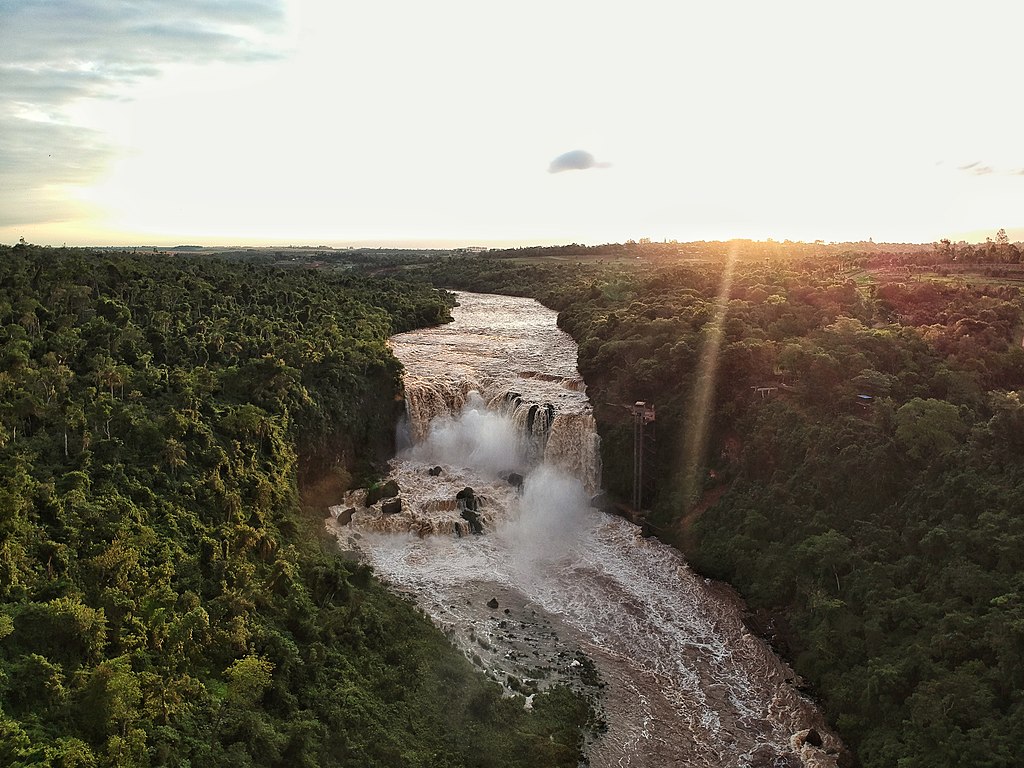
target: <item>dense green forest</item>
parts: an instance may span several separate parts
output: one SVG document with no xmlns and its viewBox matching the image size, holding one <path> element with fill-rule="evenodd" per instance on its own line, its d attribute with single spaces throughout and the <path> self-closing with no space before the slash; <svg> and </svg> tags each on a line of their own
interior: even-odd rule
<svg viewBox="0 0 1024 768">
<path fill-rule="evenodd" d="M 1002 238 L 981 246 L 841 253 L 825 248 L 791 258 L 742 254 L 728 283 L 726 258 L 558 262 L 485 256 L 450 258 L 415 271 L 440 286 L 534 296 L 560 311 L 559 322 L 579 343 L 579 363 L 598 417 L 607 487 L 621 499 L 631 499 L 633 433 L 628 404 L 645 399 L 657 407 L 657 440 L 647 526 L 660 537 L 683 548 L 700 572 L 733 583 L 748 599 L 754 624 L 792 661 L 862 765 L 872 768 L 950 766 L 1020 766 L 1024 760 L 1024 465 L 1024 302 L 1019 285 L 991 265 L 1017 263 L 1021 249 Z M 695 483 L 687 482 L 687 439 L 703 418 L 694 394 L 710 344 L 718 350 L 714 394 L 707 403 L 709 435 Z"/>
<path fill-rule="evenodd" d="M 99 253 L 18 246 L 0 249 L 0 762 L 13 766 L 576 766 L 589 705 L 560 687 L 537 697 L 531 711 L 476 671 L 417 610 L 376 583 L 364 566 L 344 561 L 322 534 L 323 509 L 316 502 L 347 485 L 351 474 L 367 476 L 389 451 L 401 368 L 385 345 L 389 333 L 447 320 L 450 301 L 433 289 L 382 279 L 218 260 L 207 256 Z"/>
</svg>

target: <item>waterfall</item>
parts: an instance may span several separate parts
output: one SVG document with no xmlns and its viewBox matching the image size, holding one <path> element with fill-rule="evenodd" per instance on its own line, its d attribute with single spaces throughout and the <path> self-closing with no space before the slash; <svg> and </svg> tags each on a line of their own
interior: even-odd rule
<svg viewBox="0 0 1024 768">
<path fill-rule="evenodd" d="M 432 380 L 408 374 L 404 377 L 403 385 L 406 408 L 406 416 L 410 427 L 411 437 L 414 442 L 422 442 L 428 434 L 430 424 L 435 418 L 457 415 L 464 407 L 469 392 L 479 388 L 474 381 L 464 380 L 456 382 Z"/>
<path fill-rule="evenodd" d="M 354 530 L 369 532 L 462 536 L 473 526 L 454 496 L 466 487 L 474 487 L 479 522 L 486 530 L 508 513 L 525 479 L 538 469 L 555 468 L 577 481 L 585 492 L 593 496 L 600 484 L 599 438 L 590 411 L 558 414 L 550 403 L 528 402 L 520 393 L 508 391 L 486 398 L 462 383 L 443 383 L 414 379 L 406 387 L 406 413 L 412 441 L 391 464 L 391 475 L 401 490 L 401 510 L 386 511 L 384 498 L 368 503 L 366 490 L 361 489 L 347 494 L 340 505 L 332 507 L 332 515 Z"/>
<path fill-rule="evenodd" d="M 592 413 L 558 414 L 552 422 L 544 451 L 544 462 L 562 469 L 580 479 L 587 491 L 592 494 L 598 491 L 600 484 L 600 445 L 595 422 Z"/>
<path fill-rule="evenodd" d="M 592 508 L 589 501 L 600 486 L 599 444 L 591 405 L 576 367 L 576 345 L 556 326 L 554 313 L 524 298 L 460 294 L 452 325 L 393 336 L 392 347 L 404 366 L 408 442 L 390 464 L 388 485 L 348 492 L 327 523 L 343 547 L 368 560 L 379 577 L 414 600 L 467 656 L 510 694 L 564 684 L 596 700 L 608 732 L 591 739 L 586 757 L 595 768 L 685 765 L 700 768 L 770 765 L 835 767 L 838 741 L 815 708 L 793 687 L 794 673 L 743 626 L 742 606 L 728 593 L 694 574 L 676 550 L 645 537 L 636 525 Z"/>
</svg>

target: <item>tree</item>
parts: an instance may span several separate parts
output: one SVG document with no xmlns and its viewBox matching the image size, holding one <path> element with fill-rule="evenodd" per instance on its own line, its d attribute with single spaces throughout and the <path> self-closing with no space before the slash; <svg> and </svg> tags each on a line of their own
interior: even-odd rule
<svg viewBox="0 0 1024 768">
<path fill-rule="evenodd" d="M 957 446 L 965 430 L 958 408 L 954 405 L 943 400 L 915 398 L 898 408 L 895 415 L 896 429 L 896 439 L 910 457 L 918 461 L 925 461 L 934 457 L 941 457 L 953 451 Z"/>
</svg>

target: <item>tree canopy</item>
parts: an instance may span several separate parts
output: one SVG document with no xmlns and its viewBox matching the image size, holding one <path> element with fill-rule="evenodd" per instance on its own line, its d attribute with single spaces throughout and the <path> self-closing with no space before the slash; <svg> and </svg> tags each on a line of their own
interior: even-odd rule
<svg viewBox="0 0 1024 768">
<path fill-rule="evenodd" d="M 432 289 L 391 280 L 302 269 L 281 269 L 196 256 L 131 255 L 15 246 L 0 249 L 0 619 L 0 764 L 71 766 L 461 766 L 576 765 L 589 706 L 564 689 L 539 696 L 533 713 L 477 672 L 420 613 L 376 583 L 365 566 L 345 561 L 322 535 L 322 508 L 304 510 L 302 500 L 314 487 L 343 488 L 351 475 L 367 474 L 390 452 L 400 367 L 386 346 L 389 333 L 449 319 L 450 298 Z"/>
</svg>

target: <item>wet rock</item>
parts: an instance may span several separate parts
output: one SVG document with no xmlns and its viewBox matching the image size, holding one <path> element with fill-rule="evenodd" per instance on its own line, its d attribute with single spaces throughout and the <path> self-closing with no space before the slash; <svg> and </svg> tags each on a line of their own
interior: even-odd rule
<svg viewBox="0 0 1024 768">
<path fill-rule="evenodd" d="M 470 528 L 473 534 L 477 534 L 478 535 L 483 533 L 483 527 L 478 513 L 469 509 L 464 509 L 461 514 L 461 517 L 468 522 Z"/>
<path fill-rule="evenodd" d="M 790 745 L 793 750 L 799 751 L 805 745 L 821 748 L 823 744 L 821 736 L 816 729 L 810 728 L 799 731 L 793 734 L 790 739 Z"/>
<path fill-rule="evenodd" d="M 381 506 L 381 511 L 385 514 L 396 514 L 402 512 L 402 501 L 399 497 L 394 499 L 389 499 L 383 502 Z"/>
<path fill-rule="evenodd" d="M 515 472 L 510 472 L 503 477 L 509 484 L 518 489 L 521 489 L 524 481 L 523 475 Z"/>
<path fill-rule="evenodd" d="M 381 499 L 387 499 L 396 497 L 400 494 L 400 489 L 397 483 L 393 478 L 379 486 L 367 490 L 366 506 L 371 506 Z"/>
<path fill-rule="evenodd" d="M 479 502 L 472 487 L 466 487 L 456 494 L 456 500 L 459 502 L 459 506 L 471 510 L 476 511 L 479 506 Z"/>
<path fill-rule="evenodd" d="M 350 507 L 340 512 L 336 518 L 338 525 L 343 526 L 348 525 L 351 521 L 354 514 L 356 512 L 355 508 Z"/>
<path fill-rule="evenodd" d="M 614 503 L 608 494 L 604 492 L 602 492 L 590 498 L 590 506 L 604 512 L 610 513 L 614 513 L 615 509 Z"/>
<path fill-rule="evenodd" d="M 439 476 L 444 472 L 441 466 L 436 466 L 428 469 L 428 475 L 435 477 Z"/>
<path fill-rule="evenodd" d="M 487 603 L 488 607 L 493 610 L 497 609 L 499 606 L 497 599 L 492 597 Z"/>
<path fill-rule="evenodd" d="M 478 512 L 479 502 L 472 488 L 467 487 L 460 491 L 455 495 L 461 512 L 461 517 L 469 523 L 470 528 L 474 534 L 481 534 L 483 529 Z"/>
</svg>

